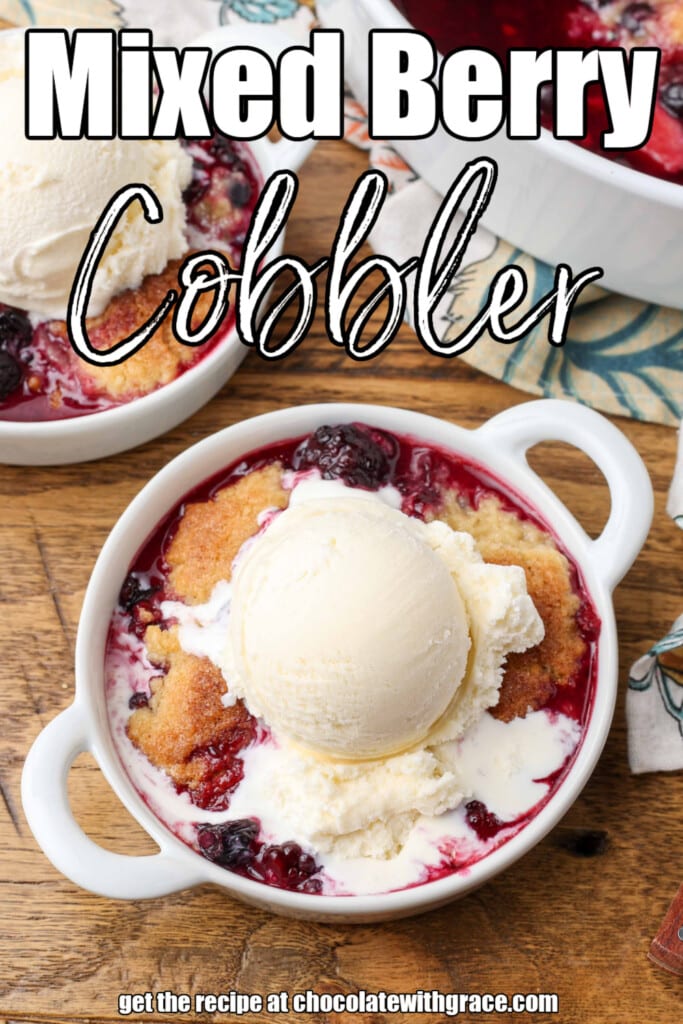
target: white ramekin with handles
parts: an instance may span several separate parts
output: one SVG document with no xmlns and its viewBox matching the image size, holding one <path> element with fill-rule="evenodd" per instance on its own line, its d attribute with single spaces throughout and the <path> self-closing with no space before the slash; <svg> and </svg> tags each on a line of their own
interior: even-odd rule
<svg viewBox="0 0 683 1024">
<path fill-rule="evenodd" d="M 198 443 L 171 462 L 146 485 L 122 515 L 101 551 L 86 593 L 79 626 L 76 653 L 76 691 L 74 703 L 49 724 L 37 738 L 27 758 L 22 779 L 22 800 L 29 824 L 46 855 L 58 869 L 78 885 L 110 898 L 154 897 L 204 883 L 215 883 L 241 900 L 278 913 L 324 921 L 363 922 L 397 918 L 425 911 L 464 895 L 504 869 L 532 847 L 556 824 L 582 790 L 601 752 L 611 723 L 617 689 L 618 651 L 611 592 L 637 556 L 650 526 L 653 506 L 651 483 L 641 459 L 626 437 L 604 417 L 580 405 L 559 401 L 530 401 L 499 414 L 474 431 L 426 415 L 390 407 L 355 404 L 312 405 L 275 411 L 231 426 Z M 598 675 L 592 711 L 579 752 L 565 780 L 549 801 L 519 834 L 465 872 L 399 892 L 370 896 L 316 896 L 279 890 L 236 875 L 212 863 L 182 843 L 152 814 L 129 780 L 117 756 L 109 730 L 105 706 L 104 661 L 109 621 L 129 565 L 158 522 L 193 488 L 251 450 L 311 432 L 323 424 L 359 421 L 445 447 L 482 465 L 538 510 L 577 562 L 602 622 L 598 651 Z M 73 818 L 67 794 L 67 775 L 76 755 L 90 750 L 120 800 L 161 848 L 152 856 L 126 856 L 103 849 L 86 836 Z M 611 495 L 611 514 L 600 537 L 592 541 L 562 503 L 526 463 L 526 451 L 537 442 L 560 440 L 584 450 L 604 473 Z"/>
<path fill-rule="evenodd" d="M 595 265 L 604 268 L 603 285 L 618 293 L 662 305 L 683 308 L 683 291 L 680 268 L 683 264 L 683 187 L 631 169 L 573 144 L 556 139 L 544 128 L 538 140 L 509 140 L 504 130 L 486 141 L 473 142 L 457 139 L 440 126 L 428 138 L 394 140 L 393 145 L 409 164 L 438 192 L 445 193 L 462 167 L 477 156 L 490 156 L 498 162 L 499 176 L 493 199 L 482 220 L 493 232 L 528 253 L 553 265 L 568 263 L 576 273 Z M 405 30 L 412 28 L 391 0 L 321 0 L 321 18 L 325 26 L 341 28 L 345 35 L 345 68 L 347 80 L 361 102 L 368 103 L 368 33 L 374 29 Z"/>
<path fill-rule="evenodd" d="M 140 445 L 168 431 L 203 407 L 220 389 L 236 370 L 247 353 L 234 325 L 208 354 L 170 383 L 150 393 L 113 408 L 77 417 L 46 421 L 22 421 L 0 420 L 0 463 L 19 465 L 55 465 L 104 458 Z M 311 140 L 298 141 L 262 138 L 248 143 L 265 183 L 277 171 L 285 169 L 296 170 L 303 164 L 315 143 Z M 201 36 L 193 45 L 206 46 L 216 54 L 230 45 L 246 42 L 239 30 L 227 26 Z M 249 35 L 252 44 L 269 50 L 292 40 L 256 25 Z M 282 253 L 285 236 L 283 232 L 274 242 L 267 257 L 267 263 Z M 22 28 L 10 32 L 25 33 Z"/>
</svg>

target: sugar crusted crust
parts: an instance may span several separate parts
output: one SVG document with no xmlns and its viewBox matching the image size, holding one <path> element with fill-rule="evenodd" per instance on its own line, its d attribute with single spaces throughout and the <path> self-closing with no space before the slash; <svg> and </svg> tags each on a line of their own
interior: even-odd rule
<svg viewBox="0 0 683 1024">
<path fill-rule="evenodd" d="M 199 754 L 204 747 L 218 743 L 237 728 L 247 725 L 249 717 L 241 701 L 226 709 L 220 700 L 225 691 L 225 684 L 221 673 L 209 660 L 184 653 L 180 647 L 175 627 L 165 631 L 156 626 L 149 626 L 146 632 L 145 641 L 150 659 L 167 670 L 164 676 L 157 677 L 152 683 L 152 696 L 149 706 L 136 710 L 131 716 L 127 726 L 129 738 L 156 766 L 166 771 L 177 784 L 195 788 L 204 779 L 205 765 Z"/>
<path fill-rule="evenodd" d="M 568 685 L 585 652 L 585 642 L 581 636 L 576 621 L 580 600 L 572 588 L 569 565 L 564 555 L 558 551 L 551 537 L 531 523 L 503 510 L 495 497 L 482 501 L 477 509 L 463 508 L 454 496 L 446 500 L 439 517 L 454 529 L 470 532 L 474 537 L 485 561 L 503 565 L 520 565 L 525 571 L 528 591 L 544 623 L 545 637 L 540 644 L 522 653 L 509 654 L 498 703 L 490 712 L 497 718 L 507 721 L 541 707 L 552 695 L 556 687 Z"/>
<path fill-rule="evenodd" d="M 288 494 L 281 486 L 281 468 L 277 463 L 248 474 L 234 484 L 221 490 L 213 500 L 187 506 L 166 556 L 170 570 L 169 581 L 178 597 L 191 605 L 208 601 L 216 582 L 231 579 L 232 563 L 243 543 L 258 531 L 258 515 L 266 508 L 284 508 L 288 502 Z"/>
<path fill-rule="evenodd" d="M 138 708 L 128 719 L 128 736 L 153 764 L 165 770 L 176 783 L 194 788 L 202 782 L 204 773 L 203 762 L 193 754 L 248 722 L 249 717 L 241 701 L 226 709 L 221 702 L 226 686 L 222 674 L 208 659 L 186 654 L 180 648 L 175 628 L 164 630 L 151 625 L 145 632 L 145 642 L 150 659 L 168 671 L 153 681 L 153 695 L 148 707 Z M 231 578 L 233 560 L 243 543 L 258 530 L 257 518 L 264 508 L 286 506 L 289 497 L 280 485 L 281 467 L 272 465 L 251 473 L 222 491 L 211 501 L 188 505 L 167 553 L 171 584 L 178 597 L 190 604 L 207 601 L 217 581 Z"/>
<path fill-rule="evenodd" d="M 141 350 L 120 364 L 112 366 L 95 366 L 84 362 L 71 350 L 65 321 L 50 321 L 49 332 L 64 343 L 85 392 L 90 395 L 105 395 L 115 400 L 128 399 L 148 393 L 174 380 L 182 369 L 197 359 L 199 349 L 181 344 L 175 339 L 172 329 L 172 316 L 170 312 L 150 337 Z M 178 291 L 178 273 L 182 260 L 170 261 L 161 274 L 147 276 L 138 289 L 125 291 L 112 299 L 101 315 L 87 319 L 88 336 L 95 349 L 105 350 L 129 336 L 154 314 L 170 290 Z M 191 320 L 193 330 L 198 329 L 210 309 L 212 299 L 208 293 L 202 293 L 196 303 Z"/>
</svg>

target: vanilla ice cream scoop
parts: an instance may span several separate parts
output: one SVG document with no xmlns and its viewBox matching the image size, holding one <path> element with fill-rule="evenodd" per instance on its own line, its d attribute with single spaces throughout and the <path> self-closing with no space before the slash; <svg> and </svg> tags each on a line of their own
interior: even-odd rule
<svg viewBox="0 0 683 1024">
<path fill-rule="evenodd" d="M 0 107 L 3 113 L 3 155 L 0 164 L 0 301 L 45 317 L 64 319 L 77 267 L 91 233 L 106 204 L 119 189 L 132 183 L 147 183 L 158 196 L 164 212 L 162 223 L 151 225 L 146 222 L 139 202 L 133 203 L 122 218 L 104 254 L 94 282 L 88 313 L 92 316 L 101 313 L 114 295 L 129 288 L 138 288 L 145 275 L 162 272 L 169 260 L 181 257 L 188 249 L 185 233 L 185 210 L 181 193 L 192 177 L 192 160 L 177 141 L 131 140 L 27 140 L 24 131 L 24 94 L 23 39 L 0 39 Z"/>
<path fill-rule="evenodd" d="M 251 712 L 263 718 L 275 734 L 327 756 L 354 759 L 385 757 L 419 743 L 449 707 L 465 674 L 471 640 L 462 596 L 445 562 L 414 528 L 409 517 L 379 501 L 328 499 L 297 504 L 281 514 L 246 551 L 234 575 L 229 639 L 235 666 L 229 688 L 244 699 Z"/>
</svg>

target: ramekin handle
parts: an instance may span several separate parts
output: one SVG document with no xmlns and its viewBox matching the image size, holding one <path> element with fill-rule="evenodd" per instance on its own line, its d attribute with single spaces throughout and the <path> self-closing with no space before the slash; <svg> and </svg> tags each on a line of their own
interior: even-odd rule
<svg viewBox="0 0 683 1024">
<path fill-rule="evenodd" d="M 478 433 L 495 442 L 495 447 L 523 461 L 529 472 L 526 454 L 529 448 L 542 441 L 562 441 L 581 449 L 593 460 L 604 476 L 610 491 L 611 507 L 609 518 L 601 535 L 594 541 L 585 536 L 591 563 L 610 589 L 614 588 L 631 566 L 646 539 L 651 524 L 654 506 L 652 485 L 645 465 L 634 447 L 621 431 L 600 414 L 578 403 L 550 399 L 523 403 L 495 416 L 480 428 Z"/>
<path fill-rule="evenodd" d="M 114 853 L 99 846 L 86 835 L 74 819 L 68 799 L 67 778 L 74 759 L 90 747 L 85 719 L 79 707 L 75 703 L 51 721 L 37 737 L 27 757 L 22 774 L 22 802 L 29 825 L 37 841 L 48 858 L 57 869 L 77 885 L 103 896 L 124 899 L 134 899 L 160 896 L 194 886 L 203 880 L 201 874 L 163 849 L 157 855 L 131 856 Z"/>
<path fill-rule="evenodd" d="M 193 41 L 192 47 L 206 47 L 212 50 L 215 55 L 228 48 L 241 45 L 255 47 L 268 54 L 275 64 L 284 51 L 297 44 L 295 40 L 276 26 L 253 23 L 249 25 L 226 24 L 207 31 Z M 292 140 L 283 138 L 274 142 L 266 136 L 249 141 L 249 146 L 264 170 L 269 174 L 282 169 L 297 171 L 310 154 L 316 143 L 316 139 Z"/>
</svg>

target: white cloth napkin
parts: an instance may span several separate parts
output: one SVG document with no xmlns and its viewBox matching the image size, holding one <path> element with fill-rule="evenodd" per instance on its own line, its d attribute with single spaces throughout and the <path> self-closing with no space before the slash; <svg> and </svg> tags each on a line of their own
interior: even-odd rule
<svg viewBox="0 0 683 1024">
<path fill-rule="evenodd" d="M 669 632 L 631 667 L 627 696 L 628 748 L 630 768 L 635 773 L 683 769 L 683 614 L 673 624 Z M 675 473 L 669 494 L 667 510 L 674 521 L 683 529 L 683 429 L 679 437 L 679 449 Z"/>
<path fill-rule="evenodd" d="M 683 529 L 683 424 L 679 433 L 678 455 L 673 480 L 671 485 L 667 507 L 667 512 L 677 524 L 677 525 Z"/>
</svg>

